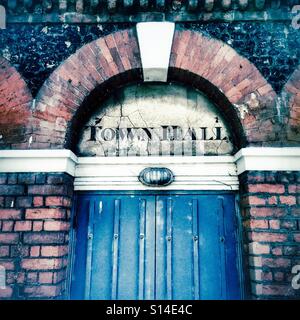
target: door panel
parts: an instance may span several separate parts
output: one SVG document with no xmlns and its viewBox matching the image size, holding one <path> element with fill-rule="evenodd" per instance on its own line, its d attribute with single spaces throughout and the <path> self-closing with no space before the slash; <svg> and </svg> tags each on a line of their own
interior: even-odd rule
<svg viewBox="0 0 300 320">
<path fill-rule="evenodd" d="M 223 223 L 222 219 L 223 215 L 222 206 L 222 200 L 214 198 L 211 200 L 209 196 L 205 196 L 201 202 L 200 209 L 201 213 L 199 216 L 199 235 L 200 257 L 199 255 L 200 263 L 200 299 L 218 299 L 225 298 L 224 291 L 224 255 L 222 243 L 220 238 L 223 236 Z"/>
<path fill-rule="evenodd" d="M 89 228 L 89 233 L 77 232 L 77 244 L 75 261 L 80 260 L 82 264 L 75 263 L 75 280 L 79 275 L 86 274 L 85 283 L 90 283 L 85 290 L 85 299 L 153 299 L 154 287 L 154 261 L 155 227 L 155 218 L 154 197 L 148 196 L 143 197 L 110 195 L 108 196 L 89 197 L 88 206 L 79 206 L 77 213 L 80 221 L 88 216 L 88 207 L 95 211 L 90 215 Z M 74 284 L 74 298 L 79 298 L 83 288 Z M 83 253 L 82 246 L 88 247 Z M 93 248 L 89 257 L 89 247 Z M 84 267 L 82 261 L 87 261 Z M 78 230 L 82 230 L 81 225 Z"/>
<path fill-rule="evenodd" d="M 192 231 L 192 213 L 189 198 L 185 196 L 175 197 L 157 196 L 157 243 L 156 247 L 157 263 L 156 275 L 157 279 L 157 299 L 193 299 L 193 254 Z"/>
<path fill-rule="evenodd" d="M 163 195 L 111 193 L 104 195 L 79 196 L 77 212 L 78 228 L 71 298 L 83 298 L 83 290 L 87 299 L 212 299 L 240 299 L 240 292 L 235 215 L 233 194 L 218 195 L 214 194 L 173 194 Z M 85 290 L 82 283 L 86 284 Z"/>
<path fill-rule="evenodd" d="M 115 215 L 116 215 L 114 202 L 109 199 L 103 200 L 101 196 L 98 200 L 94 196 L 91 200 L 95 205 L 94 223 L 89 223 L 93 225 L 93 243 L 92 264 L 91 285 L 90 292 L 87 293 L 90 299 L 94 299 L 94 293 L 96 293 L 103 299 L 111 299 L 112 291 L 112 269 L 113 265 L 112 256 L 112 251 L 114 240 L 114 231 Z"/>
</svg>

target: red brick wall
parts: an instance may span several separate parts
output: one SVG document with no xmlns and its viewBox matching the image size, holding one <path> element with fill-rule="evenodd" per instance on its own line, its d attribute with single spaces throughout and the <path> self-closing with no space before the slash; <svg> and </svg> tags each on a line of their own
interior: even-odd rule
<svg viewBox="0 0 300 320">
<path fill-rule="evenodd" d="M 13 148 L 17 148 L 28 140 L 28 136 L 33 132 L 30 124 L 32 96 L 25 82 L 22 77 L 12 65 L 4 58 L 0 56 L 0 123 L 1 133 L 0 142 L 0 149 Z"/>
<path fill-rule="evenodd" d="M 64 294 L 66 280 L 66 270 L 69 246 L 70 212 L 73 189 L 73 178 L 65 174 L 50 173 L 46 174 L 36 173 L 16 174 L 12 173 L 6 174 L 0 174 L 0 264 L 6 268 L 7 282 L 7 290 L 0 290 L 0 299 L 7 298 L 19 299 L 26 298 L 58 298 Z"/>
<path fill-rule="evenodd" d="M 241 213 L 243 222 L 246 250 L 249 254 L 247 258 L 249 266 L 252 294 L 254 298 L 295 298 L 300 296 L 300 290 L 294 290 L 291 285 L 292 275 L 291 270 L 294 265 L 300 265 L 300 172 L 246 172 L 240 176 L 241 190 Z"/>
</svg>

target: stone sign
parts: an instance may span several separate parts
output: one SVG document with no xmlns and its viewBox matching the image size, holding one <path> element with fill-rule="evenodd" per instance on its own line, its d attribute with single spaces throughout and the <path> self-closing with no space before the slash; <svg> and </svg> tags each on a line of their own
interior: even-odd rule
<svg viewBox="0 0 300 320">
<path fill-rule="evenodd" d="M 152 84 L 145 84 L 126 87 L 118 92 L 104 103 L 93 115 L 83 129 L 78 147 L 78 155 L 83 156 L 186 156 L 209 155 L 223 155 L 230 154 L 233 149 L 228 130 L 217 109 L 201 92 L 178 85 Z"/>
</svg>

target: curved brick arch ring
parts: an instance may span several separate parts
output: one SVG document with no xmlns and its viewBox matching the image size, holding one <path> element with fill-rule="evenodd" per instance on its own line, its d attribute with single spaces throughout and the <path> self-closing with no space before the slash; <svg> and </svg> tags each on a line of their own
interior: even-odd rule
<svg viewBox="0 0 300 320">
<path fill-rule="evenodd" d="M 277 95 L 271 86 L 261 74 L 256 67 L 245 58 L 240 55 L 232 48 L 223 42 L 194 31 L 178 29 L 175 32 L 171 54 L 168 80 L 174 80 L 191 84 L 205 93 L 218 105 L 230 126 L 232 131 L 239 143 L 239 148 L 248 144 L 261 144 L 267 142 L 271 143 L 276 140 L 275 129 L 277 114 L 276 105 Z"/>
<path fill-rule="evenodd" d="M 142 82 L 142 67 L 137 37 L 135 29 L 126 29 L 106 36 L 82 47 L 59 66 L 51 75 L 40 90 L 38 95 L 34 112 L 34 133 L 35 148 L 68 148 L 74 151 L 80 126 L 87 120 L 91 110 L 100 104 L 102 100 L 119 87 L 134 82 Z M 276 118 L 276 101 L 277 95 L 253 64 L 241 56 L 233 49 L 221 41 L 207 37 L 200 33 L 188 30 L 175 30 L 169 68 L 168 80 L 191 85 L 206 93 L 220 108 L 233 131 L 237 147 L 276 140 L 274 126 Z"/>
<path fill-rule="evenodd" d="M 69 148 L 73 150 L 72 141 L 76 141 L 75 137 L 80 125 L 84 124 L 84 118 L 89 114 L 88 109 L 92 109 L 93 102 L 99 105 L 99 101 L 108 95 L 112 90 L 120 85 L 120 83 L 126 84 L 132 81 L 142 81 L 142 70 L 137 39 L 135 29 L 126 29 L 111 34 L 85 45 L 72 55 L 59 66 L 44 83 L 38 94 L 36 101 L 36 107 L 33 113 L 35 119 L 34 134 L 35 141 L 38 148 Z"/>
<path fill-rule="evenodd" d="M 28 148 L 28 140 L 31 133 L 30 123 L 31 113 L 32 95 L 21 75 L 19 73 L 5 58 L 0 57 L 0 149 L 21 148 Z"/>
<path fill-rule="evenodd" d="M 300 144 L 300 64 L 297 69 L 293 73 L 288 81 L 284 87 L 282 93 L 282 101 L 286 101 L 287 105 L 286 104 L 287 110 L 287 140 L 294 144 Z"/>
</svg>

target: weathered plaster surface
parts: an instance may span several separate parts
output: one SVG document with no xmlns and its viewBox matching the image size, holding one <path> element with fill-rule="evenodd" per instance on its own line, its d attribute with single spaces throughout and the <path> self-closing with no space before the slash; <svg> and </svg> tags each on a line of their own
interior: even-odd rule
<svg viewBox="0 0 300 320">
<path fill-rule="evenodd" d="M 79 144 L 79 154 L 89 156 L 115 156 L 178 155 L 222 155 L 231 153 L 232 147 L 227 128 L 215 106 L 204 96 L 199 92 L 182 86 L 174 85 L 145 84 L 136 86 L 130 86 L 120 91 L 111 98 L 95 112 L 84 129 Z M 150 129 L 150 135 L 145 132 L 145 128 Z M 182 128 L 173 130 L 173 125 Z M 219 138 L 216 130 L 221 130 Z M 196 138 L 193 140 L 192 129 Z M 117 129 L 122 130 L 118 136 Z M 95 129 L 95 135 L 90 131 Z"/>
</svg>

